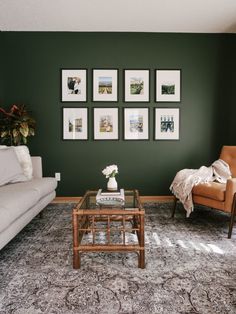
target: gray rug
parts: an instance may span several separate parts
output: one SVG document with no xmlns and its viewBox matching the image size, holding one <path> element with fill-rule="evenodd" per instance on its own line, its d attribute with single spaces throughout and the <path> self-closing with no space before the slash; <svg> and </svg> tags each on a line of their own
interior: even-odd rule
<svg viewBox="0 0 236 314">
<path fill-rule="evenodd" d="M 49 205 L 43 212 L 44 218 L 36 217 L 23 231 L 0 252 L 0 313 L 69 313 L 106 313 L 110 314 L 117 313 L 166 313 L 170 314 L 179 313 L 221 313 L 236 313 L 236 232 L 234 231 L 231 241 L 227 239 L 228 221 L 227 215 L 205 208 L 197 208 L 190 219 L 186 219 L 184 211 L 180 205 L 177 211 L 176 218 L 170 219 L 170 203 L 150 203 L 145 205 L 146 209 L 145 235 L 146 239 L 146 269 L 142 270 L 137 268 L 137 256 L 132 253 L 125 254 L 117 253 L 91 253 L 82 256 L 82 266 L 80 270 L 72 270 L 72 249 L 71 212 L 72 204 L 62 205 Z"/>
</svg>

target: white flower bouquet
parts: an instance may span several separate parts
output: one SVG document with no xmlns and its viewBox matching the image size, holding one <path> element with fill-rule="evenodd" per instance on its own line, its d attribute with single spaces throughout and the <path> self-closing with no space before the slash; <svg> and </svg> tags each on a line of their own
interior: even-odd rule
<svg viewBox="0 0 236 314">
<path fill-rule="evenodd" d="M 108 166 L 102 170 L 103 175 L 107 176 L 105 177 L 108 178 L 115 177 L 116 175 L 117 173 L 118 175 L 118 169 L 117 165 L 111 165 L 109 166 Z"/>
</svg>

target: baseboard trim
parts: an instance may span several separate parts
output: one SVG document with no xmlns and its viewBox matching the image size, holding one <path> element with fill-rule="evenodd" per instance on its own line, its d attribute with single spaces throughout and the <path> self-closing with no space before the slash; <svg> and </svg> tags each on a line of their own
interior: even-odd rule
<svg viewBox="0 0 236 314">
<path fill-rule="evenodd" d="M 174 200 L 174 196 L 140 196 L 141 201 L 144 202 L 165 202 L 172 201 Z M 57 197 L 51 202 L 54 203 L 71 203 L 75 202 L 75 203 L 80 201 L 82 197 L 78 197 L 71 196 L 67 197 Z"/>
<path fill-rule="evenodd" d="M 72 203 L 70 202 L 74 203 L 75 201 L 75 203 L 80 201 L 82 197 L 57 197 L 51 202 L 54 203 Z"/>
<path fill-rule="evenodd" d="M 156 202 L 154 201 L 159 202 L 165 202 L 172 201 L 174 200 L 174 196 L 169 195 L 167 196 L 140 196 L 141 201 L 144 202 L 152 202 L 150 201 Z"/>
</svg>

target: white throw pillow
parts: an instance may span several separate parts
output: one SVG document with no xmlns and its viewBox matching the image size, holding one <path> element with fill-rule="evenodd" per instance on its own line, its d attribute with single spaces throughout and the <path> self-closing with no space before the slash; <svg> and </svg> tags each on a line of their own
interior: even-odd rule
<svg viewBox="0 0 236 314">
<path fill-rule="evenodd" d="M 18 160 L 23 171 L 23 173 L 27 179 L 27 180 L 31 180 L 32 179 L 33 171 L 32 161 L 30 155 L 28 147 L 24 145 L 16 146 L 10 146 L 0 145 L 0 149 L 2 149 L 13 148 L 16 154 Z"/>
<path fill-rule="evenodd" d="M 27 181 L 27 178 L 24 176 L 23 171 L 19 162 L 16 154 L 14 150 L 10 147 L 11 148 L 1 149 L 0 152 L 0 166 L 1 164 L 0 171 L 0 186 L 10 183 Z"/>
<path fill-rule="evenodd" d="M 14 149 L 21 166 L 24 174 L 28 180 L 31 180 L 32 178 L 33 171 L 32 162 L 29 151 L 28 147 L 24 145 L 19 145 L 21 146 L 15 146 L 13 147 Z"/>
</svg>

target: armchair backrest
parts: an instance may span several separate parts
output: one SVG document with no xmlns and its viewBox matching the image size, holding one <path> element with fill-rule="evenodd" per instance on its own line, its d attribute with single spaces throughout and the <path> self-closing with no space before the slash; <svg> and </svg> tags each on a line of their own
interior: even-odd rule
<svg viewBox="0 0 236 314">
<path fill-rule="evenodd" d="M 232 177 L 236 177 L 236 146 L 223 146 L 221 151 L 220 158 L 221 159 L 225 161 L 229 165 L 232 175 Z"/>
</svg>

